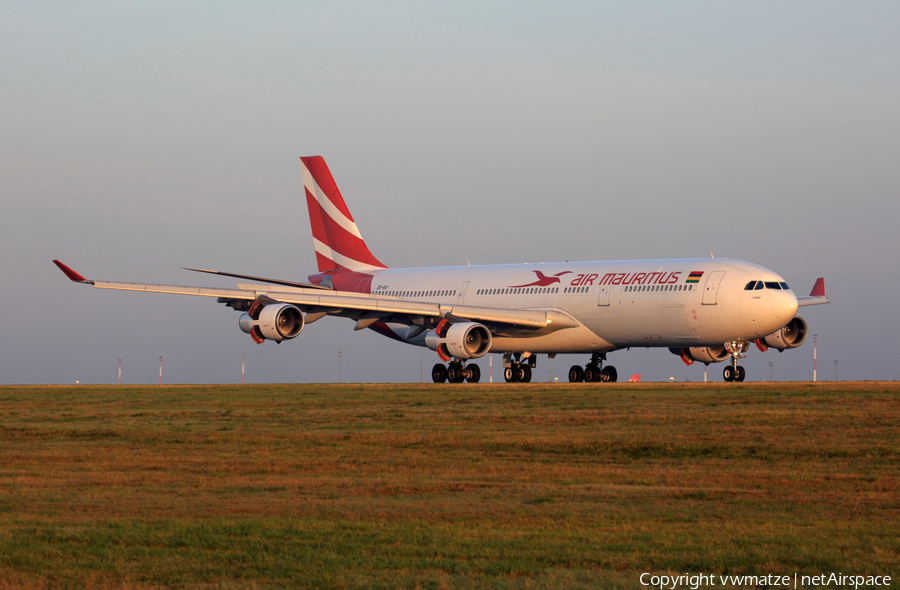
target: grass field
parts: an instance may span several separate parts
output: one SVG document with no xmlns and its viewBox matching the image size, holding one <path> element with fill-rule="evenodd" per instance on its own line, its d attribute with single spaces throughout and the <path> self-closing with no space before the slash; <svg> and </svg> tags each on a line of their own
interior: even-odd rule
<svg viewBox="0 0 900 590">
<path fill-rule="evenodd" d="M 348 385 L 0 387 L 0 588 L 640 588 L 640 573 L 816 574 L 833 572 L 892 575 L 893 586 L 900 584 L 900 390 L 897 383 L 741 384 Z"/>
</svg>

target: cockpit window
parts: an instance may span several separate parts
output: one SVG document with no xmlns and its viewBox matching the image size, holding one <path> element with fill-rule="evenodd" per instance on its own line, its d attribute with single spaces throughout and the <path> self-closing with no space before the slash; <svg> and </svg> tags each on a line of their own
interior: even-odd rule
<svg viewBox="0 0 900 590">
<path fill-rule="evenodd" d="M 751 281 L 745 286 L 745 290 L 753 290 L 756 285 L 756 281 Z"/>
<path fill-rule="evenodd" d="M 780 290 L 781 286 L 779 282 L 765 282 L 765 286 L 767 289 L 771 289 Z"/>
<path fill-rule="evenodd" d="M 763 289 L 765 285 L 764 284 L 762 281 L 757 281 L 756 284 L 755 290 L 759 290 Z"/>
<path fill-rule="evenodd" d="M 787 283 L 785 282 L 780 282 L 781 288 L 784 290 L 790 290 L 790 289 Z"/>
</svg>

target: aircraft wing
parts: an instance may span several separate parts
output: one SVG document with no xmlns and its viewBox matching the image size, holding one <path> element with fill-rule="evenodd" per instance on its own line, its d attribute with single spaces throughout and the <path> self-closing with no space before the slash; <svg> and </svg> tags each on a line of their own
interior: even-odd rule
<svg viewBox="0 0 900 590">
<path fill-rule="evenodd" d="M 809 296 L 797 296 L 798 306 L 805 306 L 829 303 L 831 302 L 825 295 L 825 291 L 824 278 L 819 277 L 816 282 Z"/>
<path fill-rule="evenodd" d="M 308 324 L 328 314 L 357 320 L 355 329 L 360 330 L 380 321 L 397 323 L 426 328 L 443 319 L 454 321 L 475 321 L 486 325 L 493 333 L 513 336 L 520 331 L 534 336 L 536 332 L 547 333 L 561 329 L 580 326 L 579 322 L 567 314 L 554 309 L 506 309 L 415 301 L 314 288 L 249 285 L 241 285 L 236 289 L 133 283 L 89 280 L 57 260 L 53 262 L 74 282 L 91 285 L 95 288 L 212 297 L 234 309 L 245 310 L 256 300 L 266 303 L 278 302 L 296 305 L 304 312 Z"/>
</svg>

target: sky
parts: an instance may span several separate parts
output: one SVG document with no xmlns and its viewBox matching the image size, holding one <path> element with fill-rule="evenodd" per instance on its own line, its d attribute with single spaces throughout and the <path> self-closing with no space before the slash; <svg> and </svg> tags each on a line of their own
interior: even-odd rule
<svg viewBox="0 0 900 590">
<path fill-rule="evenodd" d="M 162 356 L 165 383 L 240 383 L 243 354 L 248 382 L 333 382 L 339 377 L 348 382 L 419 381 L 438 359 L 434 352 L 392 342 L 370 331 L 354 332 L 352 320 L 325 317 L 290 342 L 256 344 L 237 327 L 239 314 L 205 298 L 105 291 L 69 283 L 50 261 L 59 258 L 90 279 L 229 287 L 233 281 L 182 271 L 194 266 L 301 281 L 316 270 L 298 157 L 324 155 L 367 244 L 390 267 L 721 256 L 754 262 L 778 272 L 802 295 L 823 275 L 831 304 L 800 309 L 818 344 L 818 379 L 900 379 L 893 346 L 900 323 L 900 107 L 900 4 L 893 2 L 452 2 L 82 2 L 0 2 L 0 294 L 6 310 L 0 342 L 0 384 L 115 383 L 121 358 L 123 383 L 156 383 Z M 608 355 L 622 377 L 639 372 L 645 380 L 703 380 L 703 365 L 688 367 L 664 349 L 619 351 Z M 812 378 L 813 338 L 796 350 L 747 353 L 748 380 L 807 380 Z M 569 365 L 586 363 L 588 355 L 539 359 L 534 380 L 565 380 Z M 709 379 L 722 380 L 720 364 L 709 366 Z"/>
</svg>

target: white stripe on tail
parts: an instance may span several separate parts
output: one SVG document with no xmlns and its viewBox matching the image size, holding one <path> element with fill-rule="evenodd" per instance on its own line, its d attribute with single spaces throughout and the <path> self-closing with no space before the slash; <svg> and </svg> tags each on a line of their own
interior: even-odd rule
<svg viewBox="0 0 900 590">
<path fill-rule="evenodd" d="M 323 158 L 319 156 L 300 157 L 303 178 L 318 267 L 320 272 L 343 269 L 358 271 L 367 271 L 388 268 L 375 258 L 366 245 L 345 203 Z"/>
</svg>

